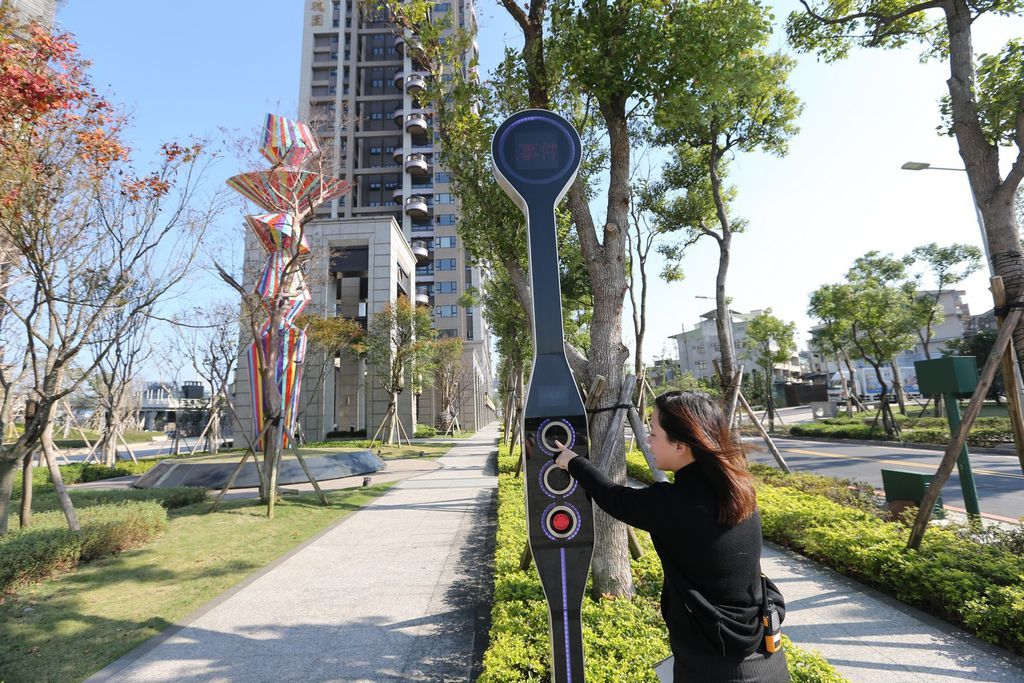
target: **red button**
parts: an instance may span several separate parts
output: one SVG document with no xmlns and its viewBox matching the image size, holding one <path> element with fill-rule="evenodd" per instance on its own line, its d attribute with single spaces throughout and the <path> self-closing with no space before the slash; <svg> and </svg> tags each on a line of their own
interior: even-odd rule
<svg viewBox="0 0 1024 683">
<path fill-rule="evenodd" d="M 552 528 L 559 533 L 564 533 L 572 526 L 572 520 L 569 514 L 560 511 L 554 514 L 551 519 Z"/>
</svg>

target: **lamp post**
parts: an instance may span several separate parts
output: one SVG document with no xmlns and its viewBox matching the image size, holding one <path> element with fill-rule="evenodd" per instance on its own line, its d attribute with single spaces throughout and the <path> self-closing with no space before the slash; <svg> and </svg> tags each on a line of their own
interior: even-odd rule
<svg viewBox="0 0 1024 683">
<path fill-rule="evenodd" d="M 988 265 L 991 277 L 995 275 L 990 257 L 989 245 L 983 217 L 974 194 L 973 189 L 968 182 L 968 184 L 981 236 L 986 262 Z M 961 168 L 934 166 L 927 162 L 907 161 L 900 168 L 904 170 L 919 171 L 925 170 L 948 171 L 961 172 L 966 173 L 966 169 Z"/>
</svg>

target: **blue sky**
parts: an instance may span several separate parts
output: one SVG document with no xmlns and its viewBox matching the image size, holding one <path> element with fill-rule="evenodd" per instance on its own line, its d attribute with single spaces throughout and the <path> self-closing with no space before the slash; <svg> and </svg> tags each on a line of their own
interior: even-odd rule
<svg viewBox="0 0 1024 683">
<path fill-rule="evenodd" d="M 899 170 L 906 160 L 928 161 L 941 166 L 962 167 L 953 140 L 937 135 L 939 98 L 944 94 L 947 71 L 943 63 L 920 64 L 917 47 L 899 51 L 860 51 L 841 64 L 820 64 L 812 57 L 800 56 L 791 83 L 807 106 L 788 156 L 742 155 L 735 160 L 732 179 L 740 189 L 734 212 L 749 222 L 748 232 L 736 236 L 728 290 L 738 311 L 772 307 L 776 315 L 799 324 L 802 347 L 810 324 L 805 312 L 808 294 L 822 283 L 837 281 L 856 257 L 871 249 L 903 254 L 926 242 L 981 244 L 965 174 L 953 172 Z M 58 24 L 76 35 L 83 55 L 92 60 L 94 81 L 134 115 L 128 143 L 145 159 L 164 141 L 193 135 L 219 137 L 219 129 L 252 130 L 268 111 L 293 115 L 297 106 L 303 3 L 272 0 L 216 2 L 130 3 L 124 0 L 68 0 L 58 14 Z M 685 280 L 675 284 L 655 283 L 651 290 L 647 357 L 661 356 L 671 334 L 692 327 L 713 302 L 692 298 L 696 295 L 712 296 L 718 251 L 711 242 L 697 244 L 684 260 Z M 485 71 L 500 58 L 502 45 L 520 46 L 520 35 L 496 0 L 480 0 L 479 9 L 481 60 Z M 1024 19 L 999 19 L 976 23 L 975 44 L 977 52 L 996 51 L 1008 37 L 1024 35 Z M 984 272 L 961 284 L 973 313 L 992 307 Z M 239 235 L 240 213 L 225 216 L 223 231 Z M 235 172 L 229 163 L 213 168 L 217 182 Z M 780 21 L 796 2 L 775 4 Z M 775 48 L 787 49 L 782 34 L 775 35 Z"/>
</svg>

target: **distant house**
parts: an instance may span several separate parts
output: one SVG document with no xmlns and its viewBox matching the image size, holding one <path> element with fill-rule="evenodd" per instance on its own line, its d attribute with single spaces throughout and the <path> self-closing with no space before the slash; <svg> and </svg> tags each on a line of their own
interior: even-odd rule
<svg viewBox="0 0 1024 683">
<path fill-rule="evenodd" d="M 722 358 L 717 329 L 717 311 L 713 309 L 700 316 L 701 320 L 693 329 L 669 337 L 677 342 L 679 357 L 679 368 L 684 373 L 688 372 L 699 378 L 711 378 L 715 376 L 713 360 Z M 738 358 L 748 372 L 755 369 L 755 363 L 749 358 L 750 354 L 746 348 L 747 328 L 750 321 L 764 311 L 756 310 L 746 313 L 730 310 L 733 339 Z M 800 358 L 795 353 L 788 362 L 777 365 L 773 373 L 776 382 L 784 382 L 799 379 L 801 375 Z"/>
</svg>

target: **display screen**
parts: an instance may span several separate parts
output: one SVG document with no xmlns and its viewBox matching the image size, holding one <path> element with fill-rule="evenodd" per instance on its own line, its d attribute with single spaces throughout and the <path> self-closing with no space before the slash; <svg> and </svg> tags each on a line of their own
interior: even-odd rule
<svg viewBox="0 0 1024 683">
<path fill-rule="evenodd" d="M 513 134 L 513 155 L 515 168 L 520 171 L 549 171 L 559 169 L 561 165 L 559 157 L 559 136 L 557 130 L 550 129 L 544 130 L 521 131 Z"/>
<path fill-rule="evenodd" d="M 558 123 L 542 116 L 537 115 L 524 117 L 514 122 L 501 135 L 495 150 L 496 162 L 507 176 L 513 181 L 534 184 L 545 184 L 568 178 L 574 171 L 580 155 L 576 139 L 562 126 Z"/>
</svg>

